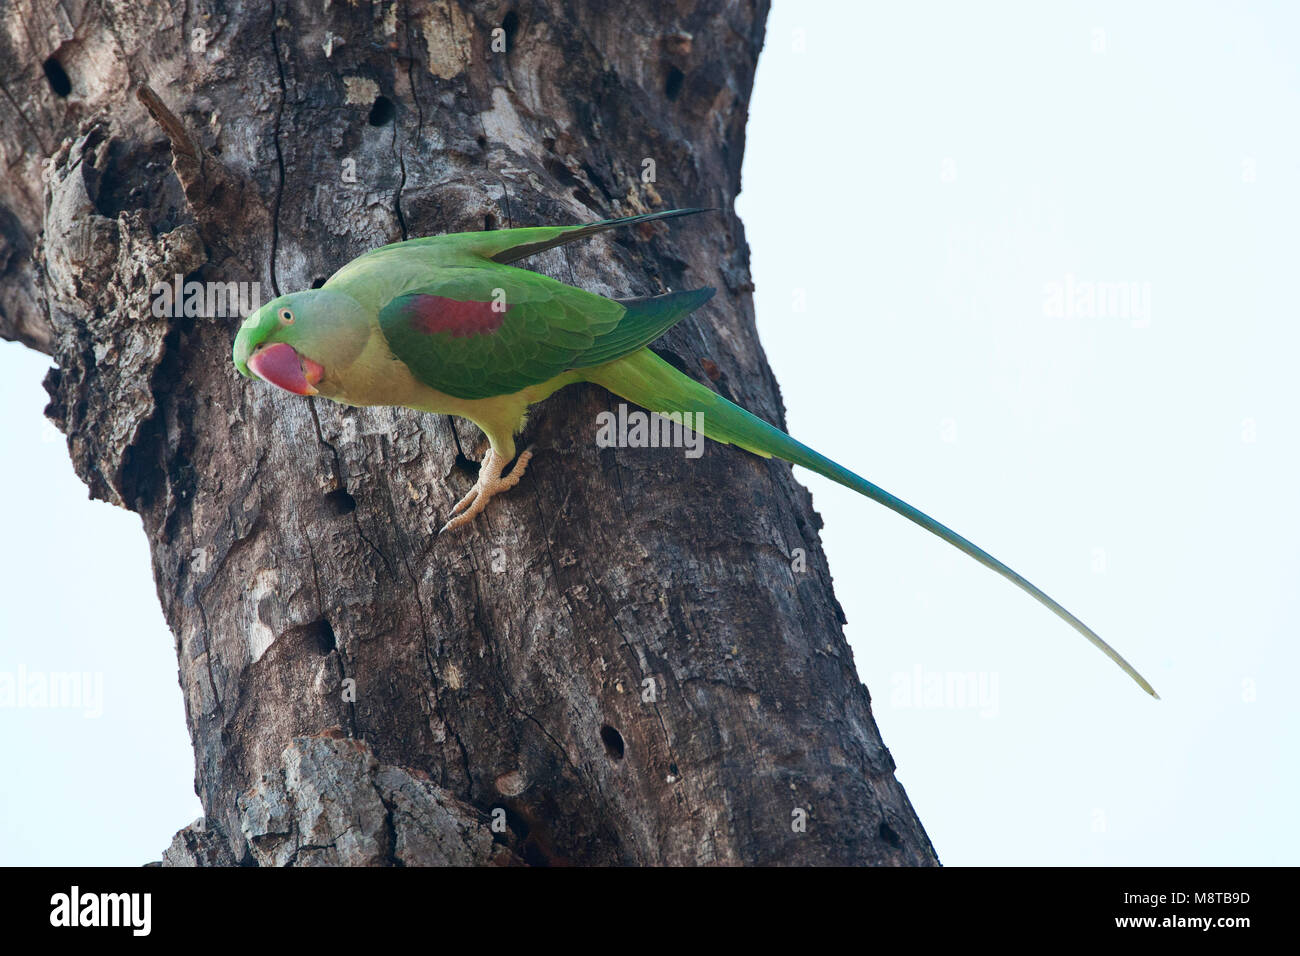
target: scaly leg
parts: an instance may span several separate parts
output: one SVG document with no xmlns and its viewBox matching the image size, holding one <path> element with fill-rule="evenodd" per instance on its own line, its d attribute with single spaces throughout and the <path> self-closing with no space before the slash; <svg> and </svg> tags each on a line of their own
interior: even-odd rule
<svg viewBox="0 0 1300 956">
<path fill-rule="evenodd" d="M 450 519 L 438 533 L 463 527 L 484 510 L 488 502 L 494 495 L 509 490 L 519 483 L 532 456 L 531 448 L 522 452 L 508 475 L 502 476 L 502 471 L 508 460 L 496 452 L 495 448 L 490 447 L 481 465 L 477 482 L 452 510 Z"/>
</svg>

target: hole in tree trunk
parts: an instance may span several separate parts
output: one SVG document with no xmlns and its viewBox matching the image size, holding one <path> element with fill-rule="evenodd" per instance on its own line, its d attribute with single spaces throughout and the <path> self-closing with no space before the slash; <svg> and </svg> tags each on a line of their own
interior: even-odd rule
<svg viewBox="0 0 1300 956">
<path fill-rule="evenodd" d="M 519 15 L 513 10 L 506 14 L 502 21 L 502 28 L 505 34 L 506 46 L 506 52 L 513 51 L 515 44 L 515 36 L 517 32 L 519 24 Z"/>
<path fill-rule="evenodd" d="M 395 106 L 391 100 L 381 95 L 376 97 L 369 114 L 368 121 L 371 126 L 383 126 L 392 122 L 395 116 L 396 110 Z"/>
<path fill-rule="evenodd" d="M 879 826 L 878 831 L 881 840 L 896 849 L 902 849 L 902 841 L 899 835 L 886 823 L 882 821 Z"/>
<path fill-rule="evenodd" d="M 681 91 L 685 77 L 683 72 L 676 67 L 672 67 L 667 76 L 665 84 L 665 95 L 668 100 L 673 101 L 677 99 Z"/>
<path fill-rule="evenodd" d="M 458 451 L 454 465 L 465 474 L 476 480 L 480 469 L 480 463 L 472 460 L 463 454 L 463 452 Z"/>
<path fill-rule="evenodd" d="M 326 504 L 335 515 L 344 515 L 352 513 L 357 507 L 356 499 L 345 489 L 339 489 L 328 493 L 325 497 Z"/>
<path fill-rule="evenodd" d="M 673 351 L 662 347 L 650 349 L 657 355 L 666 361 L 676 369 L 689 377 L 693 377 L 688 369 L 687 362 L 679 355 Z"/>
<path fill-rule="evenodd" d="M 616 729 L 609 725 L 605 725 L 601 727 L 600 735 L 609 756 L 615 760 L 623 759 L 625 752 L 624 740 Z"/>
<path fill-rule="evenodd" d="M 328 620 L 323 618 L 310 625 L 308 635 L 311 645 L 322 655 L 327 654 L 336 649 L 337 645 L 336 637 L 331 625 Z"/>
<path fill-rule="evenodd" d="M 61 98 L 67 97 L 71 91 L 71 82 L 66 72 L 56 58 L 50 57 L 43 63 L 43 70 L 52 91 Z"/>
</svg>

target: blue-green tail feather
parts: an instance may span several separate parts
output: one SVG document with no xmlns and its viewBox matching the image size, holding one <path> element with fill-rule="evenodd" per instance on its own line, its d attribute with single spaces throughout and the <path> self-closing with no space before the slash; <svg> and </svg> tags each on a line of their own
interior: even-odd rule
<svg viewBox="0 0 1300 956">
<path fill-rule="evenodd" d="M 902 500 L 801 443 L 685 375 L 645 348 L 612 363 L 583 372 L 586 378 L 651 411 L 666 413 L 703 413 L 702 432 L 713 440 L 738 446 L 764 457 L 777 457 L 802 466 L 870 498 L 934 534 L 993 571 L 1006 578 L 1055 613 L 1109 657 L 1152 697 L 1159 697 L 1151 686 L 1123 657 L 1081 621 L 1034 584 L 956 532 Z"/>
</svg>

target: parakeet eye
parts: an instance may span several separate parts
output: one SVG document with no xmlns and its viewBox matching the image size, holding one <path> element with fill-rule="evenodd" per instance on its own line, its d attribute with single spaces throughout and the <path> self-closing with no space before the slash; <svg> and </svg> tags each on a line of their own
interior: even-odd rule
<svg viewBox="0 0 1300 956">
<path fill-rule="evenodd" d="M 278 313 L 278 317 L 283 324 L 292 324 L 294 321 L 294 316 L 290 309 L 286 308 L 281 308 Z"/>
</svg>

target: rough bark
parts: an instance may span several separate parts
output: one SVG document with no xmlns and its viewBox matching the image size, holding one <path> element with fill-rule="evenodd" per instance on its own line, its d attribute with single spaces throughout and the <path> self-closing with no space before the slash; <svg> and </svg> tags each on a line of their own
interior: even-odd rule
<svg viewBox="0 0 1300 956">
<path fill-rule="evenodd" d="M 895 776 L 844 639 L 810 497 L 785 466 L 713 444 L 698 461 L 671 450 L 597 448 L 596 415 L 617 401 L 594 386 L 564 390 L 536 411 L 522 440 L 537 450 L 525 480 L 464 534 L 435 536 L 448 510 L 472 482 L 484 440 L 470 423 L 391 409 L 354 410 L 289 396 L 237 376 L 228 356 L 238 318 L 153 317 L 149 288 L 178 274 L 207 281 L 260 281 L 264 297 L 309 286 L 364 250 L 405 237 L 499 226 L 581 221 L 678 205 L 716 206 L 713 216 L 601 239 L 538 257 L 531 267 L 610 296 L 714 284 L 720 295 L 656 346 L 679 367 L 770 420 L 783 420 L 778 389 L 755 336 L 747 246 L 731 207 L 739 181 L 746 112 L 768 4 L 760 1 L 614 5 L 592 0 L 296 4 L 17 0 L 1 13 L 0 333 L 52 354 L 49 409 L 92 496 L 139 512 L 150 540 L 158 595 L 174 634 L 205 819 L 178 834 L 164 863 L 930 864 L 936 857 Z"/>
</svg>

